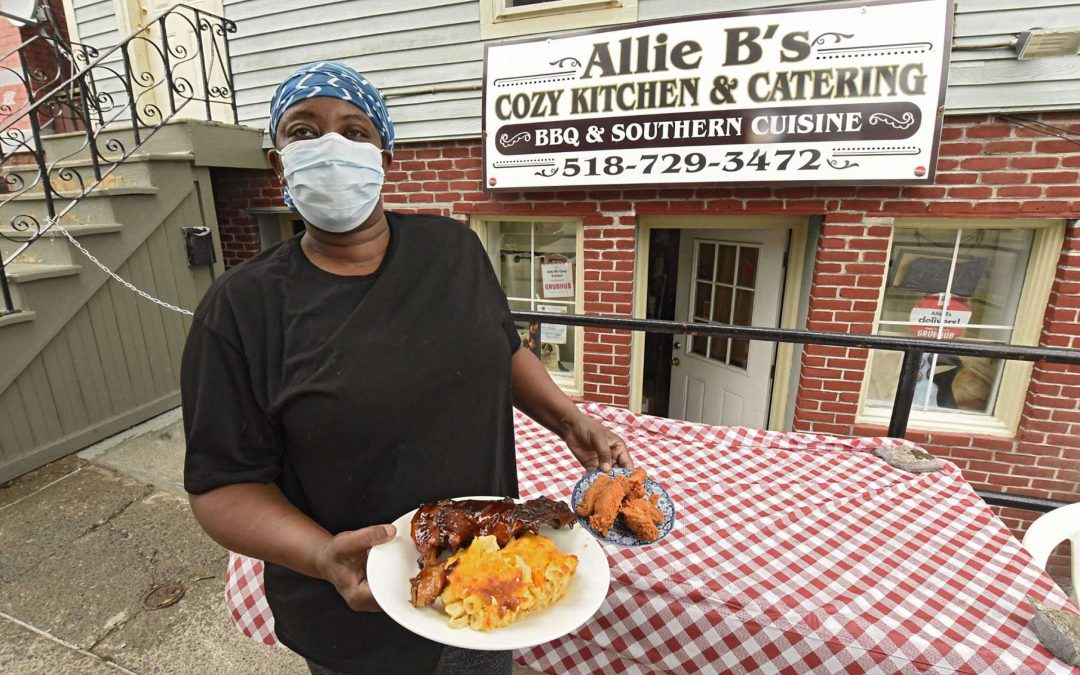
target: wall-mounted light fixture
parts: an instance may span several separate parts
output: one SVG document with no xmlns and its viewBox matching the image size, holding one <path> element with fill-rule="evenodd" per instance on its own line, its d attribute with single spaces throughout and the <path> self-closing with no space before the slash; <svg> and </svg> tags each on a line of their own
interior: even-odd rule
<svg viewBox="0 0 1080 675">
<path fill-rule="evenodd" d="M 1080 28 L 1070 28 L 1066 29 L 1033 29 L 1020 34 L 1015 45 L 1018 60 L 1041 58 L 1075 56 L 1080 55 Z"/>
</svg>

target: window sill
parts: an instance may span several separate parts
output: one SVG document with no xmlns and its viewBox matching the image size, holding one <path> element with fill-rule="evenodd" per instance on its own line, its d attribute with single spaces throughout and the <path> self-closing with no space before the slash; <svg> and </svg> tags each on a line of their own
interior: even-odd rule
<svg viewBox="0 0 1080 675">
<path fill-rule="evenodd" d="M 481 0 L 481 38 L 487 39 L 523 36 L 559 31 L 589 28 L 637 22 L 637 0 L 622 0 L 618 2 L 602 0 L 579 2 L 553 3 L 549 6 L 541 5 L 499 11 L 499 0 Z"/>
<path fill-rule="evenodd" d="M 591 12 L 623 8 L 623 3 L 618 0 L 561 0 L 559 1 L 504 9 L 500 11 L 496 10 L 494 21 L 498 23 L 540 16 L 562 15 L 574 12 Z"/>
<path fill-rule="evenodd" d="M 553 381 L 566 395 L 571 397 L 580 396 L 583 394 L 582 389 L 574 379 L 568 379 L 555 376 L 551 376 Z"/>
<path fill-rule="evenodd" d="M 988 415 L 974 415 L 939 413 L 912 413 L 907 427 L 912 430 L 969 435 L 985 435 L 1011 438 L 1015 437 L 1015 431 L 999 419 Z M 880 409 L 865 409 L 857 415 L 855 421 L 856 425 L 889 426 L 891 411 L 888 409 Z"/>
</svg>

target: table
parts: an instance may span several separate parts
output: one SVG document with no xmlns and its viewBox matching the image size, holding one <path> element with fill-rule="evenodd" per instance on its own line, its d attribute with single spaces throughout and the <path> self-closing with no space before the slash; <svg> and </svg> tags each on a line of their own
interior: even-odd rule
<svg viewBox="0 0 1080 675">
<path fill-rule="evenodd" d="M 656 546 L 625 549 L 605 544 L 612 570 L 612 585 L 604 605 L 588 624 L 562 639 L 515 654 L 518 663 L 552 673 L 651 672 L 914 673 L 1080 673 L 1051 656 L 1027 626 L 1032 611 L 1024 596 L 1029 594 L 1058 609 L 1068 601 L 949 462 L 942 471 L 918 476 L 892 468 L 870 453 L 875 446 L 906 442 L 881 438 L 852 439 L 701 425 L 635 414 L 616 408 L 587 403 L 583 409 L 624 437 L 638 465 L 666 487 L 678 509 L 674 531 Z M 516 411 L 516 435 L 521 495 L 567 498 L 582 472 L 557 437 Z M 225 597 L 238 628 L 249 636 L 274 645 L 272 617 L 262 594 L 261 562 L 231 555 Z"/>
</svg>

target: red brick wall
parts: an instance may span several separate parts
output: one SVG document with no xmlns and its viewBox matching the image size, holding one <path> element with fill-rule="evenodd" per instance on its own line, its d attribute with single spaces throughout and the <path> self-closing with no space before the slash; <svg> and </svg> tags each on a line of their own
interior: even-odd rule
<svg viewBox="0 0 1080 675">
<path fill-rule="evenodd" d="M 259 228 L 255 216 L 251 215 L 250 210 L 277 206 L 284 207 L 281 197 L 281 185 L 270 170 L 222 169 L 211 169 L 211 181 L 221 241 L 223 260 L 226 268 L 233 266 L 252 256 L 260 250 Z"/>
<path fill-rule="evenodd" d="M 65 60 L 58 63 L 50 44 L 39 38 L 23 48 L 27 66 L 32 71 L 39 71 L 44 80 L 33 83 L 33 87 L 39 94 L 50 91 L 70 75 L 69 63 Z M 18 47 L 38 34 L 39 29 L 35 26 L 17 26 L 5 19 L 0 19 L 0 66 L 19 72 L 21 68 L 19 56 L 15 51 Z M 17 83 L 0 86 L 0 106 L 7 106 L 1 110 L 17 113 L 27 104 L 25 85 Z M 72 115 L 55 120 L 46 112 L 42 112 L 39 116 L 44 133 L 61 133 L 76 129 Z M 56 26 L 56 34 L 66 40 L 69 36 L 61 0 L 49 0 Z M 31 125 L 26 117 L 14 124 L 14 128 L 29 129 Z M 0 111 L 0 123 L 8 123 L 8 119 Z M 15 157 L 16 164 L 27 160 Z M 5 71 L 8 80 L 15 78 Z"/>
<path fill-rule="evenodd" d="M 20 66 L 17 54 L 10 54 L 21 44 L 22 40 L 19 28 L 14 25 L 6 19 L 0 19 L 0 58 L 0 67 L 18 70 Z M 7 122 L 5 112 L 17 110 L 26 103 L 25 88 L 20 84 L 6 84 L 0 87 L 0 122 Z M 19 128 L 29 128 L 28 122 L 25 126 L 20 123 Z M 9 76 L 4 79 L 14 79 Z"/>
<path fill-rule="evenodd" d="M 481 149 L 478 140 L 400 145 L 383 194 L 388 209 L 437 213 L 467 221 L 472 215 L 566 215 L 582 219 L 584 231 L 585 312 L 628 316 L 632 312 L 635 227 L 640 215 L 807 214 L 824 218 L 811 287 L 808 329 L 871 333 L 887 257 L 892 218 L 919 216 L 949 217 L 1080 218 L 1080 145 L 985 115 L 946 118 L 936 183 L 926 187 L 815 187 L 683 188 L 488 194 L 482 191 Z M 975 486 L 1076 501 L 1080 493 L 1080 369 L 1051 366 L 1036 367 L 1017 439 L 912 431 L 910 437 L 958 463 Z M 805 350 L 794 428 L 833 434 L 884 433 L 882 428 L 856 428 L 854 420 L 867 354 L 864 350 L 808 346 Z M 243 208 L 279 202 L 269 172 L 217 171 L 214 180 L 227 263 L 232 264 L 257 249 L 257 230 Z M 585 399 L 624 406 L 629 402 L 630 336 L 611 331 L 587 330 L 583 362 Z M 1042 344 L 1080 348 L 1080 231 L 1074 226 L 1068 233 L 1045 320 Z M 1076 133 L 1080 132 L 1080 112 L 1028 116 Z M 1002 514 L 1018 533 L 1032 514 L 1017 512 Z"/>
</svg>

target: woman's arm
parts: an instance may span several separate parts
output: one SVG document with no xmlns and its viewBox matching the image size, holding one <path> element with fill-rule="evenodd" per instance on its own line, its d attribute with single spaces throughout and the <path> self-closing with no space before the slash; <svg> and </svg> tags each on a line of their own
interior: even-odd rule
<svg viewBox="0 0 1080 675">
<path fill-rule="evenodd" d="M 206 532 L 219 544 L 238 553 L 282 565 L 306 575 L 331 582 L 354 611 L 380 611 L 367 585 L 365 570 L 367 555 L 371 547 L 391 540 L 396 535 L 393 525 L 378 525 L 332 535 L 292 505 L 275 485 L 244 483 L 223 486 L 202 494 L 188 496 L 194 516 Z"/>
<path fill-rule="evenodd" d="M 569 397 L 555 384 L 539 359 L 529 349 L 521 348 L 512 356 L 512 385 L 514 405 L 546 428 L 563 438 L 570 450 L 585 468 L 609 471 L 613 464 L 624 467 L 631 467 L 633 463 L 622 439 L 599 423 L 581 412 Z"/>
</svg>

